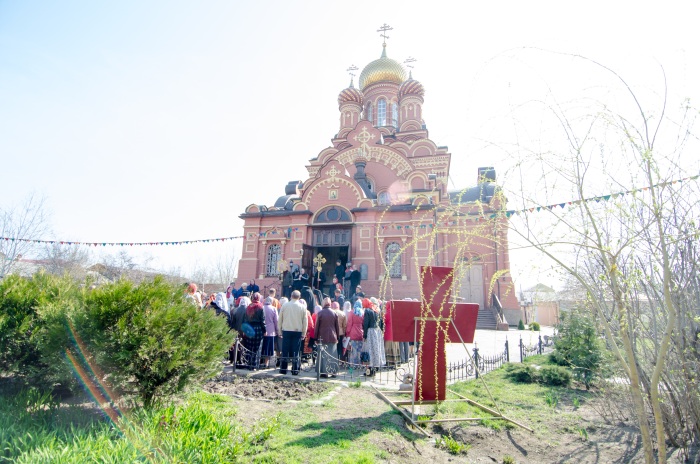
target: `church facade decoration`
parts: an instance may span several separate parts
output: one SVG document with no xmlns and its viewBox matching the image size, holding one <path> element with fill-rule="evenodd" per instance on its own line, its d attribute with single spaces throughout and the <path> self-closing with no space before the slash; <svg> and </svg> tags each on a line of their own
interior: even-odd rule
<svg viewBox="0 0 700 464">
<path fill-rule="evenodd" d="M 497 185 L 493 168 L 479 168 L 474 186 L 454 192 L 447 189 L 451 157 L 447 147 L 438 145 L 431 140 L 423 117 L 424 87 L 401 64 L 387 56 L 385 42 L 380 58 L 367 65 L 361 72 L 358 89 L 352 83 L 338 95 L 339 128 L 330 145 L 308 162 L 308 179 L 288 182 L 282 196 L 271 206 L 251 204 L 242 215 L 246 236 L 238 269 L 239 281 L 255 279 L 259 286 L 279 285 L 280 275 L 270 275 L 287 268 L 290 260 L 312 272 L 313 260 L 320 252 L 326 260 L 322 269 L 327 283 L 331 283 L 337 260 L 344 266 L 351 262 L 363 275 L 362 288 L 368 294 L 395 299 L 420 297 L 419 270 L 424 264 L 455 267 L 454 297 L 462 301 L 479 303 L 482 308 L 497 304 L 506 309 L 518 309 L 508 268 L 507 218 L 499 212 L 505 209 L 505 202 Z M 332 294 L 328 286 L 323 292 Z"/>
</svg>

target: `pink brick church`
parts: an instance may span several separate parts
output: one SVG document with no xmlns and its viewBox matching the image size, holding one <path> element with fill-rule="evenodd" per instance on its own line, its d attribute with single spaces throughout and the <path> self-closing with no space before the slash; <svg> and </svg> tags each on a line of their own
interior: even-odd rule
<svg viewBox="0 0 700 464">
<path fill-rule="evenodd" d="M 313 273 L 313 259 L 320 253 L 325 259 L 322 270 L 330 284 L 337 259 L 344 265 L 350 261 L 362 274 L 362 287 L 366 294 L 386 298 L 419 297 L 419 266 L 429 264 L 454 267 L 456 271 L 454 297 L 462 301 L 479 303 L 481 308 L 519 309 L 509 270 L 506 218 L 496 213 L 504 206 L 493 168 L 481 168 L 474 175 L 474 186 L 458 191 L 447 191 L 451 156 L 447 148 L 432 141 L 423 118 L 424 88 L 400 63 L 388 57 L 385 43 L 381 56 L 364 67 L 359 77 L 359 87 L 350 86 L 339 93 L 339 128 L 330 145 L 307 164 L 307 180 L 288 182 L 281 197 L 271 206 L 251 204 L 240 217 L 244 220 L 244 239 L 238 273 L 239 282 L 255 279 L 261 287 L 279 283 L 281 269 L 287 269 L 290 259 Z"/>
</svg>

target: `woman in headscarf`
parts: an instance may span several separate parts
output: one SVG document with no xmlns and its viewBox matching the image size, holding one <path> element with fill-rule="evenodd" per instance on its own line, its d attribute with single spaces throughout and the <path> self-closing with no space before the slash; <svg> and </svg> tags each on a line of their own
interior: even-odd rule
<svg viewBox="0 0 700 464">
<path fill-rule="evenodd" d="M 257 292 L 252 295 L 251 304 L 246 307 L 246 312 L 242 326 L 243 338 L 243 345 L 248 351 L 249 358 L 248 368 L 252 370 L 258 365 L 261 345 L 265 332 L 265 316 L 260 293 Z"/>
<path fill-rule="evenodd" d="M 352 310 L 348 315 L 346 330 L 346 335 L 349 339 L 348 350 L 348 362 L 351 364 L 361 364 L 361 354 L 363 347 L 363 329 L 364 311 L 361 300 L 357 300 Z"/>
<path fill-rule="evenodd" d="M 369 352 L 369 370 L 368 375 L 371 376 L 386 363 L 383 334 L 380 325 L 381 317 L 378 305 L 366 298 L 361 300 L 365 311 L 363 324 L 364 338 L 364 351 Z"/>
<path fill-rule="evenodd" d="M 265 301 L 263 307 L 265 319 L 265 331 L 261 353 L 265 367 L 269 367 L 269 359 L 274 355 L 275 349 L 275 341 L 279 333 L 278 326 L 278 313 L 272 297 L 265 298 Z"/>
</svg>

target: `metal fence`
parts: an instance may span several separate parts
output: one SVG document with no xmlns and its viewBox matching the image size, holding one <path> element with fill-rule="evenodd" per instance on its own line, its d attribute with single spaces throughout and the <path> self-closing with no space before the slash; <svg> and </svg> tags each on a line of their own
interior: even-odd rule
<svg viewBox="0 0 700 464">
<path fill-rule="evenodd" d="M 471 378 L 477 378 L 481 375 L 499 368 L 504 364 L 511 361 L 511 353 L 508 339 L 505 342 L 504 351 L 488 356 L 481 355 L 476 347 L 472 349 L 473 355 L 469 358 L 455 362 L 449 363 L 447 367 L 447 381 L 450 383 Z M 553 344 L 553 339 L 547 335 L 543 337 L 540 335 L 535 345 L 525 345 L 521 336 L 518 345 L 519 358 L 512 360 L 521 362 L 529 356 L 539 354 L 543 354 L 550 351 Z"/>
<path fill-rule="evenodd" d="M 257 370 L 278 370 L 281 364 L 288 364 L 288 369 L 294 372 L 314 373 L 317 381 L 324 377 L 335 378 L 349 382 L 361 382 L 370 381 L 376 384 L 402 384 L 407 374 L 413 374 L 415 367 L 415 355 L 410 356 L 406 362 L 372 368 L 366 363 L 357 364 L 351 363 L 342 356 L 338 356 L 337 350 L 328 351 L 325 345 L 317 342 L 311 353 L 300 351 L 299 355 L 292 358 L 273 355 L 267 358 L 261 357 L 261 345 L 256 352 L 248 349 L 236 338 L 232 366 L 234 372 L 238 369 Z M 477 347 L 472 349 L 472 356 L 456 362 L 447 363 L 447 379 L 448 383 L 474 378 L 499 368 L 504 364 L 511 361 L 511 350 L 507 339 L 503 351 L 492 355 L 481 355 Z M 543 354 L 552 350 L 553 338 L 546 336 L 539 336 L 535 345 L 526 345 L 520 336 L 518 347 L 519 358 L 512 361 L 522 361 L 532 355 Z"/>
</svg>

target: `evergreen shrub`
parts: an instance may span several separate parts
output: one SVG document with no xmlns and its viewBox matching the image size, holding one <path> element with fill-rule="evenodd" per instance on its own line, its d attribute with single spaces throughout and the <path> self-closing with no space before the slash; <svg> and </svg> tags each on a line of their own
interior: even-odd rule
<svg viewBox="0 0 700 464">
<path fill-rule="evenodd" d="M 540 331 L 541 329 L 541 328 L 540 324 L 536 322 L 531 322 L 533 323 L 529 324 L 529 329 L 533 331 Z"/>
<path fill-rule="evenodd" d="M 519 383 L 534 383 L 538 381 L 539 377 L 537 369 L 531 365 L 524 364 L 509 363 L 505 365 L 506 371 L 506 376 L 512 380 Z"/>
<path fill-rule="evenodd" d="M 568 366 L 573 370 L 575 379 L 584 383 L 587 389 L 594 383 L 595 379 L 600 377 L 606 362 L 607 354 L 603 343 L 599 338 L 592 315 L 579 310 L 575 310 L 569 313 L 563 314 L 558 329 L 559 334 L 554 344 L 555 350 L 552 355 L 552 360 L 562 366 Z"/>
<path fill-rule="evenodd" d="M 538 372 L 539 379 L 542 384 L 553 386 L 569 386 L 572 379 L 572 374 L 567 368 L 560 366 L 547 365 L 542 367 Z"/>
<path fill-rule="evenodd" d="M 525 328 L 525 326 L 522 320 L 523 319 L 520 319 L 518 325 L 518 330 L 524 330 Z"/>
<path fill-rule="evenodd" d="M 221 371 L 221 360 L 234 336 L 228 333 L 228 326 L 225 318 L 216 316 L 214 311 L 199 309 L 183 298 L 181 289 L 158 277 L 154 281 L 138 284 L 124 280 L 89 291 L 85 294 L 83 308 L 75 318 L 76 326 L 81 337 L 87 344 L 94 360 L 101 370 L 109 374 L 108 382 L 125 393 L 137 395 L 146 407 L 151 407 L 159 400 L 182 390 L 191 383 L 213 377 Z"/>
<path fill-rule="evenodd" d="M 13 275 L 9 275 L 0 281 L 0 372 L 14 376 L 27 384 L 50 389 L 59 385 L 69 388 L 74 383 L 72 374 L 64 359 L 65 348 L 69 343 L 69 334 L 67 330 L 67 318 L 79 300 L 79 292 L 74 282 L 68 278 L 61 278 L 38 272 L 31 279 Z"/>
</svg>

